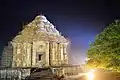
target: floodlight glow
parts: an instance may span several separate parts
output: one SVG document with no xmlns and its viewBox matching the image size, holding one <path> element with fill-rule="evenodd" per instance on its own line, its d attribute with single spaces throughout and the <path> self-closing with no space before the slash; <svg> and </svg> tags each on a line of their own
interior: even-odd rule
<svg viewBox="0 0 120 80">
<path fill-rule="evenodd" d="M 91 70 L 91 71 L 87 73 L 87 76 L 88 80 L 93 80 L 95 76 L 94 74 L 94 70 Z"/>
</svg>

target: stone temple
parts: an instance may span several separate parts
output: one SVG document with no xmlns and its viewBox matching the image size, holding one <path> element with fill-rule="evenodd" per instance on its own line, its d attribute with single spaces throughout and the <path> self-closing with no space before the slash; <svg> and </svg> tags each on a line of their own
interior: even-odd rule
<svg viewBox="0 0 120 80">
<path fill-rule="evenodd" d="M 67 65 L 68 63 L 68 57 L 69 45 L 70 41 L 60 34 L 60 33 L 53 24 L 48 21 L 45 16 L 41 15 L 35 17 L 35 19 L 31 22 L 26 25 L 23 26 L 23 30 L 18 33 L 8 44 L 9 45 L 5 47 L 3 51 L 1 63 L 1 67 L 8 68 L 12 68 L 19 69 L 18 68 L 22 69 L 23 72 L 28 72 L 28 74 L 25 73 L 24 75 L 29 75 L 30 70 L 29 68 L 41 67 L 42 69 L 43 67 L 56 66 Z M 23 74 L 21 73 L 20 73 L 21 75 Z M 18 71 L 20 70 L 16 70 Z"/>
<path fill-rule="evenodd" d="M 19 32 L 19 34 L 14 38 L 12 40 L 7 47 L 5 47 L 3 54 L 2 60 L 2 64 L 0 65 L 7 67 L 37 67 L 50 66 L 54 66 L 64 64 L 68 64 L 68 58 L 67 53 L 69 41 L 63 36 L 60 33 L 55 27 L 55 26 L 48 21 L 45 16 L 40 16 L 42 15 L 38 16 L 30 23 L 26 25 L 25 25 L 23 30 Z M 4 58 L 6 57 L 10 59 L 8 59 Z"/>
</svg>

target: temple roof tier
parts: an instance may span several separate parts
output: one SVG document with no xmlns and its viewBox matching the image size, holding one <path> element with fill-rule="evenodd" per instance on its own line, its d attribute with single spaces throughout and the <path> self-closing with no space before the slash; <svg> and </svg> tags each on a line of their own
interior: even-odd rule
<svg viewBox="0 0 120 80">
<path fill-rule="evenodd" d="M 45 16 L 41 15 L 38 16 L 31 22 L 29 24 L 25 25 L 23 30 L 19 32 L 19 34 L 12 40 L 15 42 L 33 42 L 33 39 L 35 41 L 39 41 L 37 40 L 42 41 L 40 40 L 45 41 L 51 41 L 59 43 L 68 43 L 69 42 L 65 37 L 61 35 L 59 31 L 55 28 L 53 24 L 48 21 Z"/>
</svg>

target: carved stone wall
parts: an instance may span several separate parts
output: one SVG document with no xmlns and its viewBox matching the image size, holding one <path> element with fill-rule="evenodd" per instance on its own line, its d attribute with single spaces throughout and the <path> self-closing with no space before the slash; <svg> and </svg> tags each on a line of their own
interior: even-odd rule
<svg viewBox="0 0 120 80">
<path fill-rule="evenodd" d="M 12 66 L 15 67 L 39 67 L 48 66 L 53 65 L 51 66 L 56 66 L 64 64 L 67 64 L 68 61 L 67 60 L 68 56 L 67 58 L 66 49 L 65 51 L 66 47 L 63 43 L 59 43 L 53 42 L 52 43 L 45 41 L 36 41 L 38 42 L 28 43 L 14 43 L 13 41 L 13 62 Z M 41 55 L 41 60 L 38 60 L 39 55 Z M 32 61 L 31 59 L 32 57 Z"/>
<path fill-rule="evenodd" d="M 28 76 L 30 75 L 30 69 L 12 69 L 8 68 L 10 69 L 4 69 L 0 70 L 0 80 L 23 80 Z"/>
<path fill-rule="evenodd" d="M 32 47 L 31 43 L 16 43 L 12 42 L 13 46 L 13 60 L 12 67 L 30 67 L 31 65 L 31 47 Z"/>
<path fill-rule="evenodd" d="M 66 52 L 65 51 L 67 50 L 63 50 L 67 48 L 66 47 L 64 43 L 60 43 L 52 42 L 53 43 L 49 43 L 51 44 L 50 48 L 51 50 L 50 55 L 51 59 L 50 57 L 51 65 L 56 66 L 58 66 L 64 64 L 68 64 L 67 57 L 68 59 Z"/>
<path fill-rule="evenodd" d="M 45 41 L 36 41 L 38 42 L 33 42 L 33 49 L 32 62 L 32 66 L 37 66 L 41 67 L 44 66 L 48 66 L 49 64 L 49 43 Z M 39 55 L 41 55 L 41 60 L 38 60 Z"/>
</svg>

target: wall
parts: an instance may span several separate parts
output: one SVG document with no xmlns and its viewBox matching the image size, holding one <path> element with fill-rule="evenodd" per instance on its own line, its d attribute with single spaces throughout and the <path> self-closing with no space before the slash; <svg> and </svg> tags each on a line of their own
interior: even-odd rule
<svg viewBox="0 0 120 80">
<path fill-rule="evenodd" d="M 33 52 L 32 57 L 32 66 L 39 66 L 40 67 L 45 66 L 49 66 L 49 43 L 46 41 L 35 41 L 37 42 L 33 42 L 33 50 L 32 54 Z M 42 55 L 41 60 L 42 61 L 38 61 L 37 58 L 40 53 Z"/>
<path fill-rule="evenodd" d="M 12 43 L 13 47 L 13 56 L 12 67 L 30 67 L 31 65 L 31 45 L 32 47 L 31 43 L 17 43 L 14 42 Z"/>
<path fill-rule="evenodd" d="M 12 69 L 4 69 L 0 70 L 0 80 L 15 80 L 13 79 L 18 80 L 25 79 L 26 77 L 30 75 L 30 69 L 14 69 L 10 68 Z"/>
</svg>

